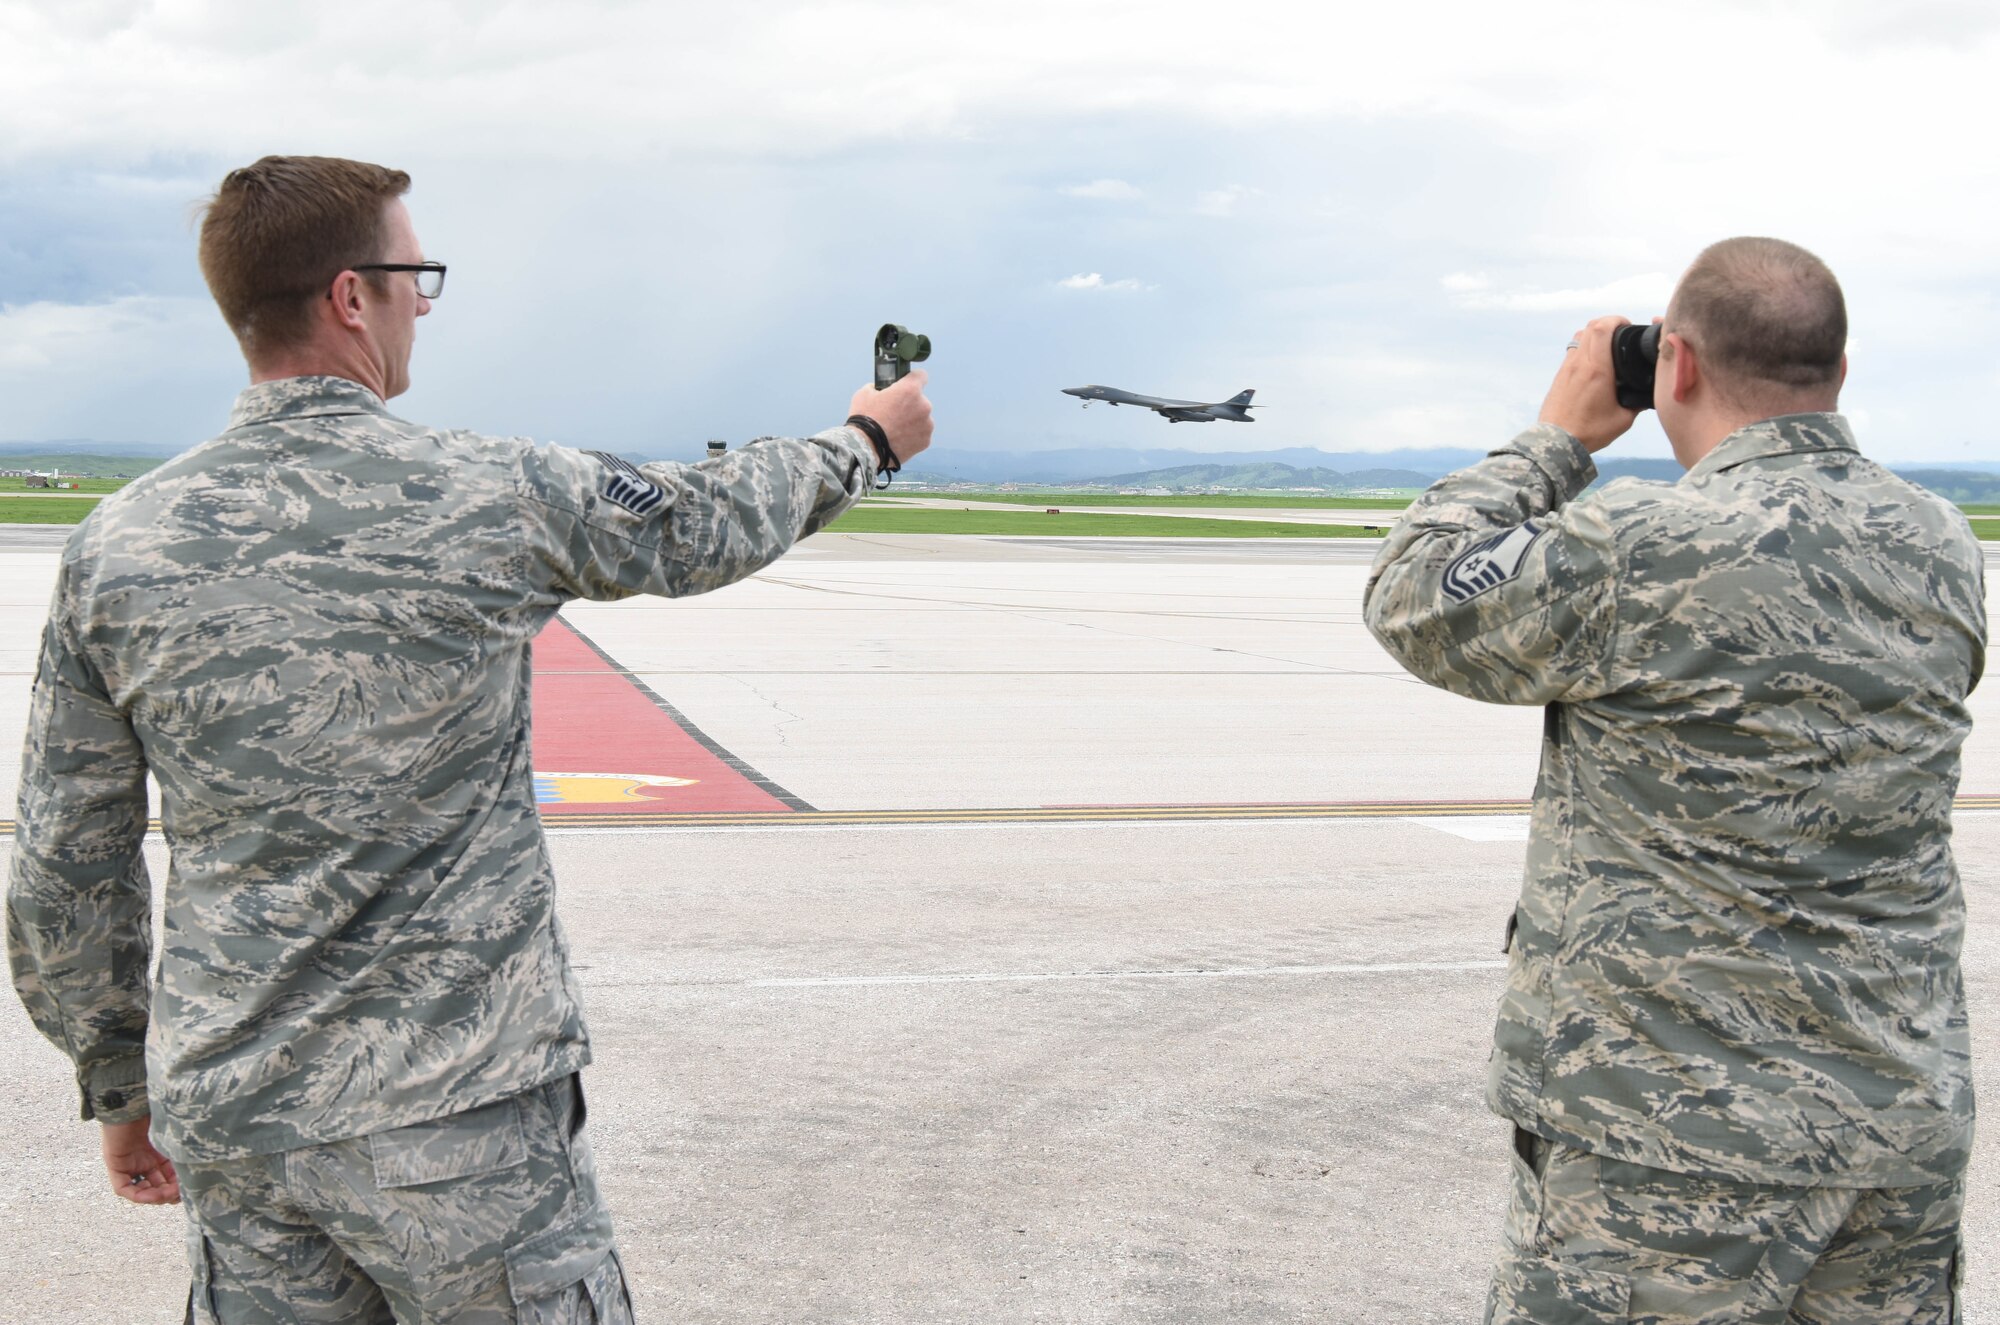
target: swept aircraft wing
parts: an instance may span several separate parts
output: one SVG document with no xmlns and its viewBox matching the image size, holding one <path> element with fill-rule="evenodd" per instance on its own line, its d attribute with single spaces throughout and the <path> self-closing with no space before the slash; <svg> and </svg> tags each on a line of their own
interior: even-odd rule
<svg viewBox="0 0 2000 1325">
<path fill-rule="evenodd" d="M 1086 408 L 1093 403 L 1106 403 L 1114 406 L 1129 405 L 1150 409 L 1173 422 L 1207 422 L 1219 420 L 1242 422 L 1255 421 L 1247 411 L 1257 407 L 1250 404 L 1255 389 L 1246 389 L 1226 402 L 1202 402 L 1152 396 L 1094 384 L 1081 387 L 1063 389 L 1063 393 L 1080 398 Z"/>
</svg>

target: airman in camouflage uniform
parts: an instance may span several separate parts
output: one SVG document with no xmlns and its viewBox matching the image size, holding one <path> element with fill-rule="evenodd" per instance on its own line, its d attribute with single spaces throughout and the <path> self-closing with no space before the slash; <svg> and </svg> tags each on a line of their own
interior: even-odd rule
<svg viewBox="0 0 2000 1325">
<path fill-rule="evenodd" d="M 1490 1064 L 1489 1104 L 1515 1124 L 1513 1205 L 1487 1316 L 1493 1322 L 1941 1322 L 1955 1319 L 1958 1219 L 1974 1114 L 1960 950 L 1964 908 L 1950 848 L 1950 812 L 1985 642 L 1982 552 L 1961 512 L 1864 458 L 1834 404 L 1844 367 L 1845 317 L 1837 284 L 1816 258 L 1778 240 L 1731 240 L 1708 249 L 1686 275 L 1666 316 L 1654 401 L 1687 474 L 1675 484 L 1621 480 L 1585 497 L 1596 451 L 1631 425 L 1610 383 L 1610 317 L 1579 332 L 1536 427 L 1425 493 L 1380 550 L 1365 597 L 1370 630 L 1423 680 L 1482 701 L 1547 706 L 1526 879 L 1509 931 L 1511 962 Z"/>
<path fill-rule="evenodd" d="M 9 963 L 31 1017 L 75 1062 L 84 1118 L 104 1123 L 106 1161 L 122 1194 L 148 1204 L 188 1198 L 195 1317 L 223 1321 L 622 1321 L 631 1314 L 586 1139 L 577 1073 L 591 1055 L 532 789 L 529 642 L 567 600 L 703 592 L 749 575 L 850 506 L 888 459 L 858 427 L 760 441 L 701 464 L 632 464 L 609 455 L 419 426 L 392 415 L 383 402 L 405 388 L 414 322 L 436 294 L 400 199 L 408 176 L 361 163 L 269 157 L 227 179 L 203 227 L 203 268 L 254 369 L 224 432 L 108 497 L 65 546 L 34 690 L 7 907 Z M 276 196 L 295 215 L 360 208 L 357 248 L 305 244 L 307 271 L 288 292 L 244 298 L 238 268 L 283 270 L 244 219 Z M 931 429 L 919 372 L 886 392 L 856 395 L 904 458 L 924 448 Z M 151 772 L 171 853 L 157 989 L 151 987 L 150 884 L 141 854 Z"/>
</svg>

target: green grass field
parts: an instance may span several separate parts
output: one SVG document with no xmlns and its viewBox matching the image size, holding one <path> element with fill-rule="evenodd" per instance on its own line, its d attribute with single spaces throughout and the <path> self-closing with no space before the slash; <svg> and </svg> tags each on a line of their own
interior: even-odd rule
<svg viewBox="0 0 2000 1325">
<path fill-rule="evenodd" d="M 2000 516 L 2000 504 L 1974 504 L 1961 504 L 1961 509 L 1969 516 Z"/>
<path fill-rule="evenodd" d="M 1381 533 L 1351 526 L 1133 515 L 1081 515 L 979 510 L 969 511 L 892 507 L 863 502 L 828 527 L 841 533 L 887 533 L 1028 536 L 1101 536 L 1193 538 L 1375 538 Z"/>
<path fill-rule="evenodd" d="M 1046 491 L 997 493 L 911 492 L 901 495 L 1039 507 L 1153 507 L 1203 509 L 1354 509 L 1400 511 L 1410 504 L 1412 497 L 1341 497 L 1269 494 L 1238 494 L 1153 496 Z"/>
<path fill-rule="evenodd" d="M 79 524 L 97 504 L 96 500 L 55 497 L 22 497 L 0 496 L 0 524 Z"/>
<path fill-rule="evenodd" d="M 868 501 L 850 510 L 829 528 L 845 533 L 906 533 L 1029 536 L 1106 536 L 1242 538 L 1298 537 L 1355 538 L 1379 537 L 1381 533 L 1354 526 L 1136 515 L 1058 515 L 1002 510 L 956 511 L 917 507 L 893 507 Z M 94 500 L 64 497 L 0 496 L 0 524 L 79 524 L 98 503 Z M 1982 540 L 2000 541 L 2000 518 L 1980 518 L 1980 508 L 1968 508 L 1974 533 Z"/>
</svg>

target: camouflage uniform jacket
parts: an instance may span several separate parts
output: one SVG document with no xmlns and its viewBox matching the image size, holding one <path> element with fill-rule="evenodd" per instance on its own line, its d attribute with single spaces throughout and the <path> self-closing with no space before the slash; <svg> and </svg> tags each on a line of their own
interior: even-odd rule
<svg viewBox="0 0 2000 1325">
<path fill-rule="evenodd" d="M 123 1122 L 150 1113 L 165 1150 L 194 1163 L 325 1143 L 480 1106 L 574 1071 L 590 1058 L 531 783 L 529 642 L 566 600 L 701 593 L 750 575 L 845 509 L 870 485 L 876 462 L 865 437 L 842 427 L 805 440 L 768 438 L 702 464 L 633 466 L 612 456 L 408 424 L 355 382 L 304 376 L 252 386 L 238 399 L 227 431 L 108 497 L 66 544 L 32 698 L 8 901 L 8 949 L 16 987 L 36 1025 L 74 1060 L 86 1118 Z M 149 992 L 149 880 L 141 853 L 148 770 L 157 781 L 171 859 L 157 991 Z"/>
<path fill-rule="evenodd" d="M 1510 930 L 1512 956 L 1488 1076 L 1494 1110 L 1552 1141 L 1651 1167 L 1749 1182 L 1873 1187 L 1926 1185 L 1959 1174 L 1969 1154 L 1973 1105 L 1960 955 L 1964 905 L 1950 847 L 1950 815 L 1985 639 L 1982 552 L 1961 512 L 1858 455 L 1844 417 L 1804 413 L 1767 420 L 1732 433 L 1675 484 L 1622 480 L 1577 500 L 1596 472 L 1585 450 L 1563 430 L 1541 425 L 1429 490 L 1396 527 L 1375 561 L 1364 612 L 1375 637 L 1422 680 L 1483 701 L 1548 706 L 1525 882 Z"/>
</svg>

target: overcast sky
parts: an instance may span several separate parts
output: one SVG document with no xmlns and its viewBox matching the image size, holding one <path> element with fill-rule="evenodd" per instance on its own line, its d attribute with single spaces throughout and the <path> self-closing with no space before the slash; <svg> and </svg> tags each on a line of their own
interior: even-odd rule
<svg viewBox="0 0 2000 1325">
<path fill-rule="evenodd" d="M 1982 0 L 1710 4 L 1137 2 L 693 4 L 606 0 L 540 4 L 0 1 L 0 439 L 201 440 L 219 428 L 244 372 L 195 269 L 191 210 L 229 168 L 270 152 L 350 155 L 410 170 L 418 236 L 452 270 L 445 296 L 419 330 L 412 391 L 395 408 L 417 420 L 662 455 L 692 455 L 705 438 L 816 430 L 842 418 L 881 320 L 931 333 L 939 448 L 1020 450 L 1086 445 L 1360 450 L 1497 444 L 1532 417 L 1568 334 L 1598 312 L 1650 317 L 1700 246 L 1728 234 L 1771 233 L 1814 248 L 1844 281 L 1853 333 L 1847 407 L 1870 454 L 1897 462 L 2000 459 L 1999 156 L 1984 145 L 2000 116 L 2000 7 Z M 1058 388 L 1092 382 L 1207 400 L 1257 388 L 1260 422 L 1195 428 L 1128 411 L 1082 410 Z M 1650 421 L 1621 450 L 1667 454 Z"/>
</svg>

